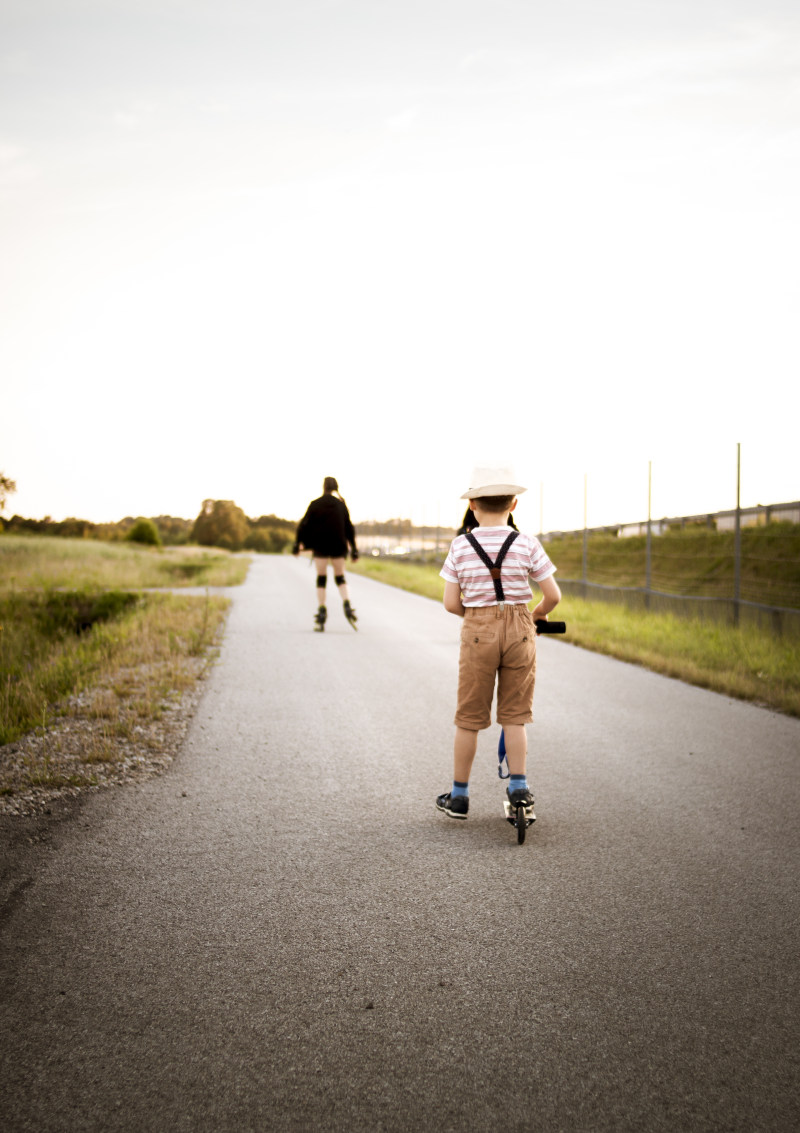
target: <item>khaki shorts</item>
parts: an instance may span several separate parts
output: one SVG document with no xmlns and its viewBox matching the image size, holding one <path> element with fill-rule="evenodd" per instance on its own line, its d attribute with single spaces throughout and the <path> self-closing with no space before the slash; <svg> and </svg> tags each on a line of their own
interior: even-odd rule
<svg viewBox="0 0 800 1133">
<path fill-rule="evenodd" d="M 532 614 L 524 604 L 466 608 L 461 635 L 457 710 L 454 724 L 468 730 L 483 730 L 491 725 L 491 707 L 497 677 L 497 722 L 503 725 L 526 724 L 533 719 L 532 710 L 536 665 L 536 633 Z"/>
</svg>

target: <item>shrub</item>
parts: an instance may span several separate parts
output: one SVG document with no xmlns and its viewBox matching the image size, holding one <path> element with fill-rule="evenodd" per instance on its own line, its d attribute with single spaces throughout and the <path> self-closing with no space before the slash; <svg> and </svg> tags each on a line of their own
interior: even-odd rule
<svg viewBox="0 0 800 1133">
<path fill-rule="evenodd" d="M 293 535 L 277 528 L 267 527 L 257 527 L 245 538 L 244 548 L 261 553 L 283 553 L 285 549 L 291 546 L 293 542 Z"/>
<path fill-rule="evenodd" d="M 202 509 L 195 522 L 192 534 L 193 540 L 201 545 L 221 547 L 228 550 L 236 551 L 241 549 L 250 531 L 250 526 L 244 512 L 232 501 L 206 499 L 203 504 Z"/>
<path fill-rule="evenodd" d="M 65 632 L 79 634 L 91 629 L 96 623 L 116 620 L 139 602 L 139 595 L 135 592 L 112 590 L 99 592 L 77 591 L 51 591 L 37 601 L 32 598 L 31 603 L 41 632 L 46 636 L 53 637 Z"/>
<path fill-rule="evenodd" d="M 126 540 L 141 544 L 160 547 L 162 543 L 158 529 L 153 521 L 148 518 L 139 518 L 128 532 L 126 536 Z"/>
</svg>

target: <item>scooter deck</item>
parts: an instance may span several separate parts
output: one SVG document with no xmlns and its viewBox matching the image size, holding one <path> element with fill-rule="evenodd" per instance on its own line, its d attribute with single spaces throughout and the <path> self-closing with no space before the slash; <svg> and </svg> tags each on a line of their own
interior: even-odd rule
<svg viewBox="0 0 800 1133">
<path fill-rule="evenodd" d="M 509 801 L 504 800 L 503 804 L 505 816 L 509 823 L 516 826 L 516 808 Z M 526 826 L 530 827 L 536 821 L 536 817 L 531 807 L 526 816 L 527 819 Z"/>
</svg>

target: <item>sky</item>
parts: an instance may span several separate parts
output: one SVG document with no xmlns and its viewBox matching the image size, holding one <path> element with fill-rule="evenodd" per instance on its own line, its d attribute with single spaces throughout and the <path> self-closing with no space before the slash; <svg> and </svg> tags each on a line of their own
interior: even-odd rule
<svg viewBox="0 0 800 1133">
<path fill-rule="evenodd" d="M 526 491 L 516 514 L 521 527 L 548 531 L 645 519 L 650 466 L 654 518 L 735 507 L 739 444 L 742 506 L 799 499 L 797 447 L 800 279 L 800 10 L 794 0 L 216 0 L 6 0 L 0 8 L 0 470 L 18 483 L 4 514 L 111 521 L 130 515 L 196 516 L 205 498 L 233 499 L 248 515 L 300 516 L 328 475 L 336 476 L 355 521 L 410 516 L 416 523 L 456 525 L 474 464 L 511 464 Z"/>
</svg>

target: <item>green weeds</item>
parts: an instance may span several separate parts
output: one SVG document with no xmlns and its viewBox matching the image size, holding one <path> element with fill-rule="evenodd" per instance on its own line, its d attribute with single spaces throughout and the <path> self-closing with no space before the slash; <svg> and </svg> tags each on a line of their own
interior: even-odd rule
<svg viewBox="0 0 800 1133">
<path fill-rule="evenodd" d="M 142 763 L 141 751 L 152 749 L 156 762 L 163 762 L 165 737 L 173 735 L 183 694 L 192 689 L 215 653 L 229 601 L 206 590 L 204 597 L 148 589 L 179 584 L 230 585 L 243 581 L 250 561 L 211 549 L 178 548 L 160 551 L 131 544 L 101 544 L 83 540 L 1 536 L 0 541 L 0 796 L 6 799 L 33 790 L 51 792 L 111 781 L 110 768 L 126 766 L 125 779 Z"/>
<path fill-rule="evenodd" d="M 444 582 L 439 575 L 440 565 L 430 563 L 420 564 L 401 561 L 397 559 L 364 557 L 348 565 L 348 569 L 354 573 L 362 574 L 395 587 L 407 590 L 438 601 L 442 600 L 444 589 Z"/>
<path fill-rule="evenodd" d="M 200 598 L 167 594 L 126 595 L 25 595 L 18 593 L 0 598 L 0 744 L 7 744 L 45 721 L 54 713 L 53 705 L 72 694 L 101 681 L 106 701 L 99 714 L 113 718 L 116 710 L 115 703 L 134 694 L 138 709 L 149 716 L 161 712 L 160 706 L 171 690 L 185 687 L 181 664 L 183 657 L 198 658 L 204 654 L 217 637 L 228 602 L 218 596 Z M 142 690 L 142 671 L 147 672 L 146 693 Z"/>
</svg>

